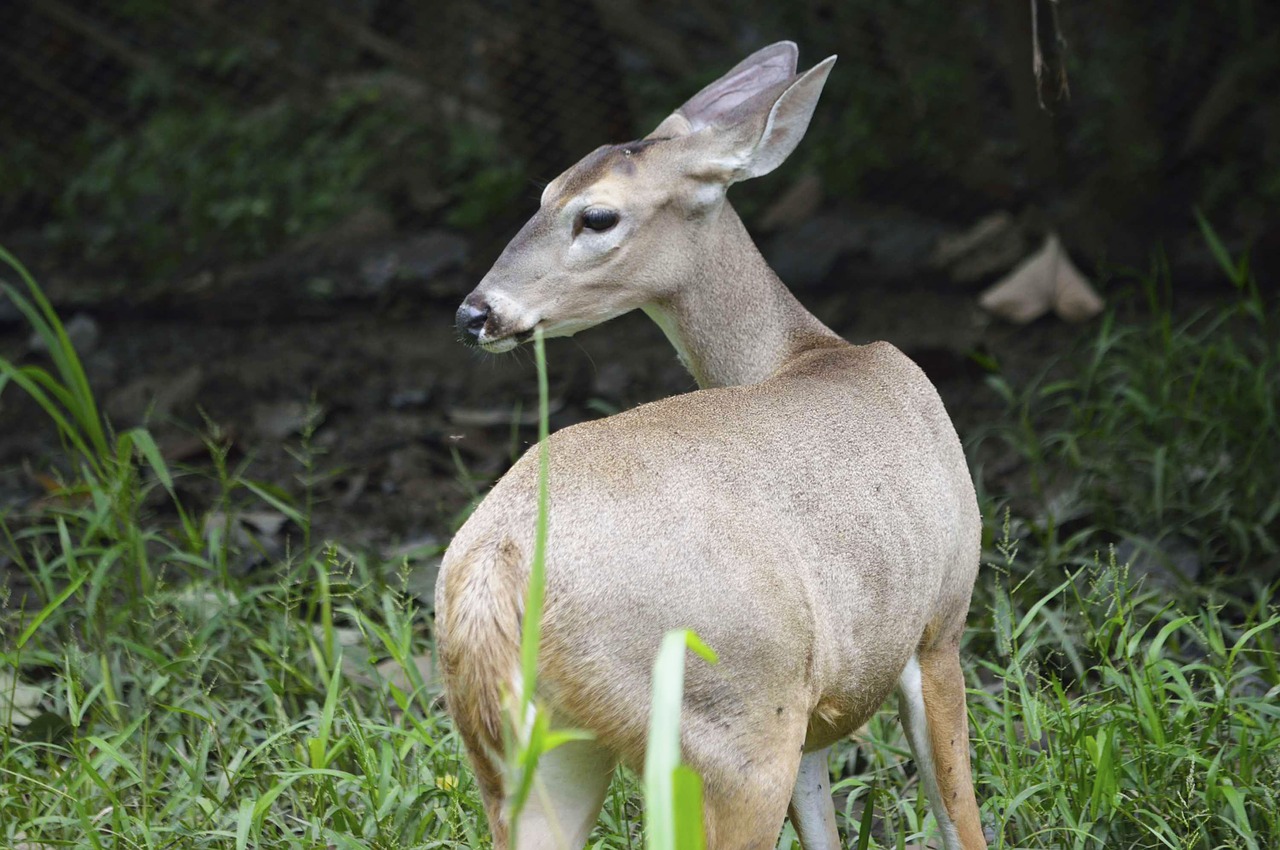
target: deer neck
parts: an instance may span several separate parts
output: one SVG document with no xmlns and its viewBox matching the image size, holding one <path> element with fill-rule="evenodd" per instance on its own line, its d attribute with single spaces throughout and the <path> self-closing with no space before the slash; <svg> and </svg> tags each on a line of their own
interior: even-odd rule
<svg viewBox="0 0 1280 850">
<path fill-rule="evenodd" d="M 840 339 L 798 302 L 767 264 L 732 207 L 726 202 L 711 227 L 711 238 L 699 247 L 699 259 L 692 274 L 673 295 L 643 308 L 672 342 L 681 360 L 702 388 L 757 384 L 777 371 L 799 352 L 820 342 Z"/>
</svg>

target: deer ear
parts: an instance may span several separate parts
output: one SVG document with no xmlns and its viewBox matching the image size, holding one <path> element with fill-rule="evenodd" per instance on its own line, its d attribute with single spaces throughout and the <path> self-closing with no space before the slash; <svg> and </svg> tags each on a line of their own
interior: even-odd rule
<svg viewBox="0 0 1280 850">
<path fill-rule="evenodd" d="M 765 91 L 795 76 L 799 50 L 793 42 L 781 41 L 763 48 L 750 55 L 721 77 L 701 90 L 660 124 L 647 138 L 671 138 L 691 134 L 710 126 L 724 123 L 720 120 L 745 102 Z"/>
<path fill-rule="evenodd" d="M 761 176 L 775 170 L 793 152 L 806 132 L 827 78 L 837 57 L 831 56 L 808 71 L 755 96 L 724 117 L 728 125 L 722 130 L 709 131 L 722 136 L 724 145 L 719 158 L 729 171 L 729 183 Z"/>
</svg>

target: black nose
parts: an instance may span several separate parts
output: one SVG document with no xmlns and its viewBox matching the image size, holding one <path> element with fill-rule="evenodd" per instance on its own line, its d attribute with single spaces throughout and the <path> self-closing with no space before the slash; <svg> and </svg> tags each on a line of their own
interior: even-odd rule
<svg viewBox="0 0 1280 850">
<path fill-rule="evenodd" d="M 456 328 L 464 340 L 477 339 L 490 314 L 489 305 L 482 303 L 477 305 L 465 300 L 456 313 Z"/>
</svg>

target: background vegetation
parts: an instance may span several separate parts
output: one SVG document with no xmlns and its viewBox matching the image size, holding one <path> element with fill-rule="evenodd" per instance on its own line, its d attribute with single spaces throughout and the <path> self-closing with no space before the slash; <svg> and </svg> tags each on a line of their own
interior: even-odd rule
<svg viewBox="0 0 1280 850">
<path fill-rule="evenodd" d="M 177 505 L 178 525 L 141 511 L 148 490 L 173 491 L 175 477 L 206 473 L 169 468 L 141 429 L 116 436 L 101 424 L 76 354 L 51 308 L 30 279 L 26 294 L 7 288 L 53 351 L 53 369 L 0 362 L 0 376 L 36 396 L 65 441 L 73 470 L 40 515 L 1 521 L 6 550 L 37 590 L 37 604 L 5 613 L 0 739 L 0 822 L 11 847 L 375 847 L 484 846 L 478 798 L 430 676 L 428 616 L 408 590 L 408 563 L 378 563 L 331 542 L 307 542 L 272 568 L 270 581 L 239 580 L 226 568 L 235 543 Z M 990 543 L 967 638 L 975 766 L 984 819 L 996 847 L 1270 847 L 1280 835 L 1277 780 L 1280 771 L 1280 615 L 1272 604 L 1275 582 L 1250 566 L 1276 554 L 1275 502 L 1254 496 L 1255 464 L 1225 463 L 1200 471 L 1162 497 L 1159 483 L 1095 524 L 1073 527 L 1056 516 L 1042 486 L 1032 487 L 1023 506 L 984 505 Z M 1155 325 L 1126 325 L 1114 311 L 1077 353 L 1059 364 L 1060 381 L 1013 386 L 993 373 L 1010 403 L 989 436 L 1023 452 L 1038 483 L 1069 470 L 1079 499 L 1133 491 L 1134 474 L 1159 475 L 1159 457 L 1171 443 L 1158 424 L 1185 415 L 1200 385 L 1236 387 L 1231 403 L 1274 423 L 1277 304 L 1263 300 L 1244 267 L 1235 265 L 1241 285 L 1232 306 L 1178 327 L 1158 306 Z M 844 830 L 861 847 L 906 847 L 932 833 L 897 722 L 883 714 L 832 759 Z M 1116 555 L 1116 542 L 1133 533 L 1156 542 L 1185 539 L 1219 568 L 1196 583 L 1153 569 L 1141 581 Z M 1233 424 L 1234 407 L 1221 403 L 1188 419 L 1192 441 L 1211 439 L 1211 451 L 1262 462 L 1253 431 Z M 594 847 L 636 847 L 643 818 L 634 777 L 622 776 L 610 795 Z M 219 462 L 215 473 L 223 507 L 268 503 L 309 529 L 308 512 Z M 1171 360 L 1194 367 L 1150 388 L 1145 381 Z M 1121 408 L 1102 416 L 1090 399 L 1102 392 Z M 1092 440 L 1109 453 L 1110 463 L 1092 462 Z M 1197 524 L 1209 504 L 1223 525 Z M 304 470 L 310 456 L 305 433 L 296 451 Z"/>
<path fill-rule="evenodd" d="M 841 55 L 807 142 L 776 178 L 735 189 L 735 202 L 772 245 L 840 245 L 841 261 L 814 274 L 800 295 L 841 332 L 889 334 L 928 368 L 960 423 L 985 515 L 984 562 L 964 647 L 977 789 L 995 848 L 1268 848 L 1280 846 L 1280 486 L 1280 302 L 1275 287 L 1280 244 L 1280 6 L 1258 0 L 1039 4 L 1047 77 L 1037 92 L 1027 0 L 983 0 L 948 9 L 922 0 L 658 0 L 654 3 L 485 0 L 469 3 L 23 0 L 0 5 L 0 240 L 39 268 L 44 291 L 4 253 L 0 330 L 0 845 L 13 848 L 486 847 L 482 808 L 433 676 L 431 618 L 422 585 L 449 534 L 540 422 L 491 398 L 534 397 L 530 375 L 408 359 L 407 347 L 360 347 L 371 336 L 432 337 L 535 203 L 541 185 L 590 148 L 643 134 L 685 97 L 762 43 L 793 37 L 805 62 Z M 985 326 L 955 341 L 908 344 L 935 297 L 949 331 L 970 321 L 953 307 L 1000 270 L 959 281 L 929 264 L 934 243 L 994 211 L 1007 211 L 1026 241 L 1055 231 L 1108 296 L 1108 312 L 1085 328 Z M 831 759 L 843 836 L 859 849 L 938 845 L 897 720 L 885 711 Z M 568 346 L 552 349 L 552 428 L 690 386 L 684 374 L 580 367 Z M 592 847 L 638 848 L 645 815 L 637 776 L 616 780 Z M 383 548 L 333 528 L 386 528 L 401 503 L 432 531 Z M 220 348 L 188 345 L 166 361 L 160 342 L 204 332 L 230 340 Z M 779 197 L 808 182 L 809 204 L 778 225 Z M 218 370 L 242 348 L 263 362 Z M 463 385 L 481 373 L 483 407 Z M 177 361 L 187 377 L 156 376 Z"/>
<path fill-rule="evenodd" d="M 603 140 L 622 141 L 643 134 L 684 97 L 774 33 L 796 39 L 807 62 L 835 52 L 842 57 L 804 150 L 785 173 L 817 172 L 830 196 L 889 204 L 964 223 L 995 207 L 1027 212 L 1095 260 L 1141 261 L 1153 240 L 1186 238 L 1185 211 L 1197 203 L 1225 232 L 1274 258 L 1280 242 L 1266 215 L 1280 199 L 1280 110 L 1273 84 L 1280 74 L 1280 12 L 1262 0 L 1044 4 L 1039 36 L 1050 70 L 1038 96 L 1033 76 L 1030 7 L 1024 0 L 988 0 L 941 12 L 932 2 L 710 0 L 643 7 L 633 2 L 444 3 L 422 8 L 394 3 L 258 4 L 229 0 L 181 6 L 147 0 L 108 4 L 93 0 L 21 1 L 0 12 L 8 74 L 0 76 L 6 156 L 0 159 L 0 233 L 32 227 L 105 270 L 166 273 L 267 254 L 366 205 L 377 206 L 411 227 L 440 222 L 492 231 L 516 222 L 510 206 Z M 740 201 L 748 211 L 772 190 L 746 188 Z"/>
</svg>

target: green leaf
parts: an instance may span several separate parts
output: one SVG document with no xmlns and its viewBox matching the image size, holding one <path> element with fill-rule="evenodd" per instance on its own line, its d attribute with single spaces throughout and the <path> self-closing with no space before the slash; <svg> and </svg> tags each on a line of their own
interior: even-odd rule
<svg viewBox="0 0 1280 850">
<path fill-rule="evenodd" d="M 245 479 L 240 479 L 240 483 L 276 510 L 283 514 L 291 521 L 300 526 L 305 527 L 305 519 L 299 511 L 277 496 L 268 491 L 265 487 Z"/>
<path fill-rule="evenodd" d="M 15 647 L 21 649 L 40 626 L 46 620 L 82 586 L 91 573 L 87 571 L 80 574 L 49 603 L 43 608 L 36 615 L 19 636 Z"/>
<path fill-rule="evenodd" d="M 874 819 L 876 788 L 872 785 L 868 790 L 860 823 L 856 850 L 865 850 L 869 847 L 872 834 L 872 827 Z"/>
<path fill-rule="evenodd" d="M 686 765 L 680 764 L 674 769 L 671 779 L 673 794 L 673 811 L 675 822 L 675 849 L 680 850 L 706 850 L 702 781 L 696 772 Z"/>
<path fill-rule="evenodd" d="M 130 445 L 138 450 L 171 497 L 176 498 L 171 474 L 161 452 L 150 433 L 144 428 L 139 427 L 127 431 L 120 439 L 128 440 Z"/>
<path fill-rule="evenodd" d="M 680 715 L 682 706 L 686 649 L 691 649 L 714 664 L 715 654 L 690 630 L 673 630 L 664 636 L 654 666 L 649 736 L 646 753 L 644 780 L 646 804 L 646 847 L 650 850 L 675 850 L 677 837 L 689 829 L 702 829 L 701 812 L 698 817 L 696 826 L 678 822 L 673 776 L 680 763 Z"/>
<path fill-rule="evenodd" d="M 1213 228 L 1197 206 L 1194 212 L 1199 227 L 1215 259 L 1233 285 L 1238 289 L 1243 287 L 1244 281 L 1241 273 L 1244 267 L 1238 268 L 1227 249 Z"/>
</svg>

